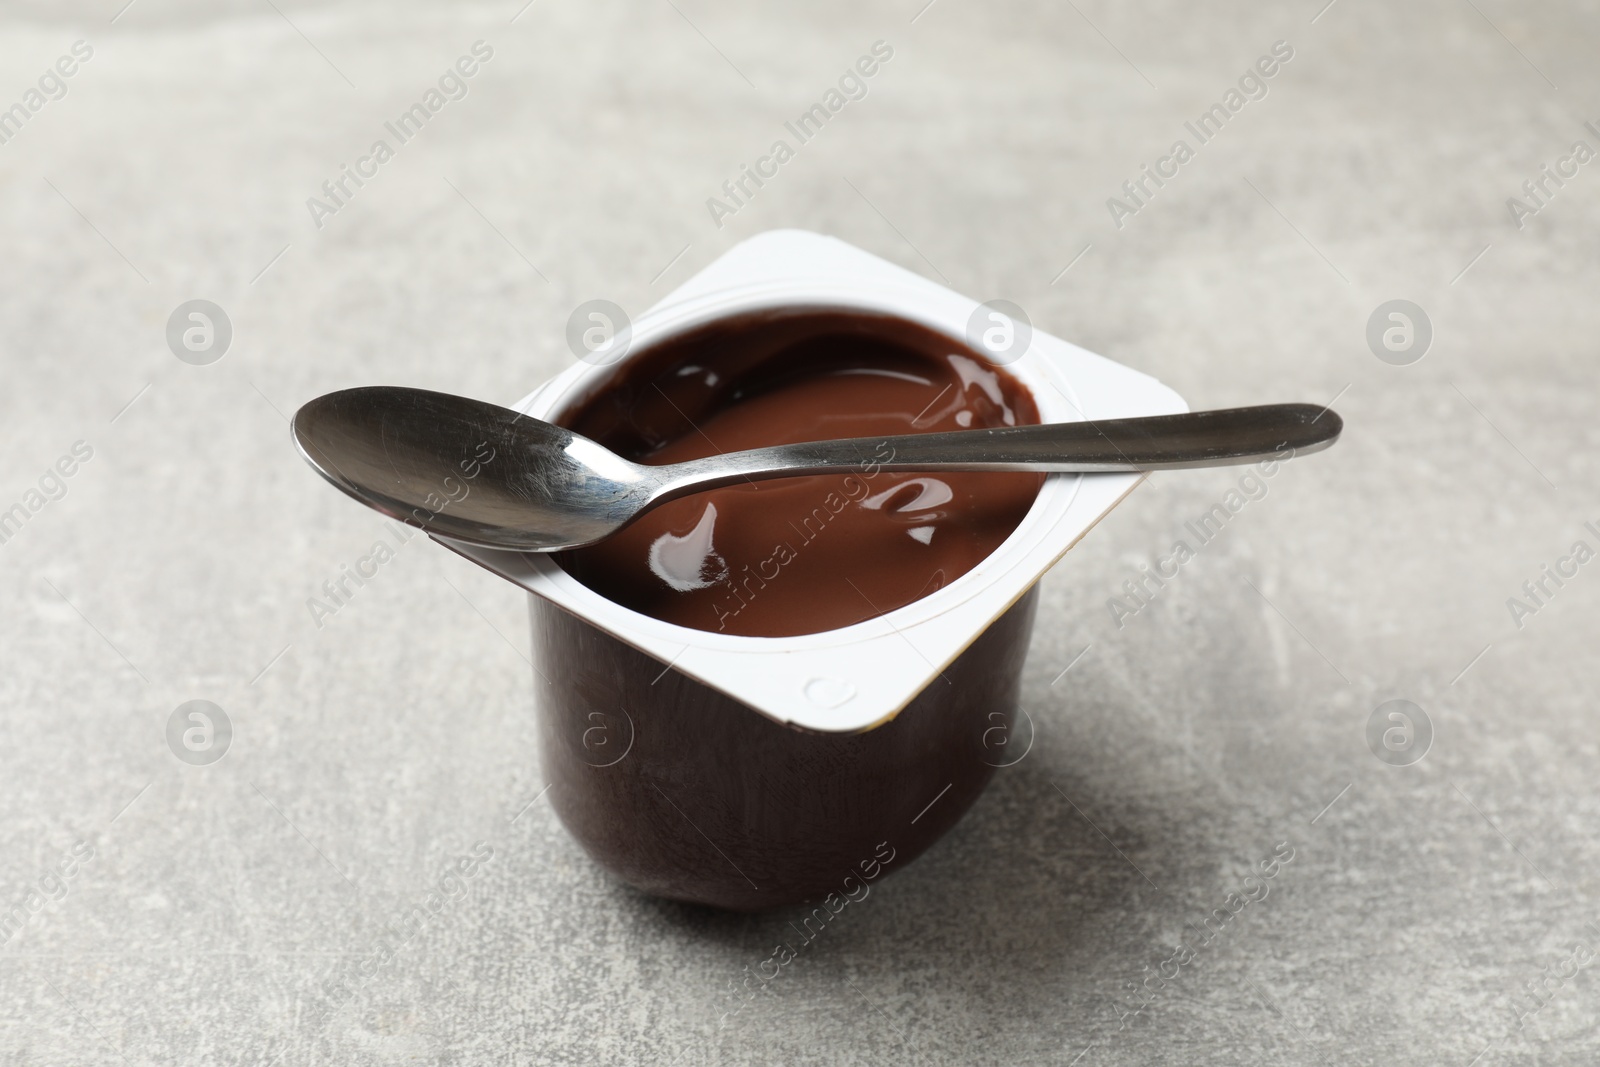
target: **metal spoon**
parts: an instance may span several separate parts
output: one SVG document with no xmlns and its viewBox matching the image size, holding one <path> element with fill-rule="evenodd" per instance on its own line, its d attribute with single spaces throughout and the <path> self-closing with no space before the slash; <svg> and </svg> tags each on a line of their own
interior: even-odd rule
<svg viewBox="0 0 1600 1067">
<path fill-rule="evenodd" d="M 330 393 L 307 403 L 294 416 L 291 432 L 302 455 L 327 481 L 379 512 L 444 538 L 482 547 L 538 552 L 576 548 L 605 539 L 651 508 L 675 498 L 739 482 L 836 472 L 945 471 L 1129 472 L 1232 464 L 1275 453 L 1307 454 L 1330 446 L 1342 431 L 1342 419 L 1329 409 L 1307 404 L 1283 404 L 1140 418 L 825 441 L 754 449 L 658 467 L 632 462 L 569 430 L 498 406 L 462 397 L 402 387 L 365 387 Z"/>
</svg>

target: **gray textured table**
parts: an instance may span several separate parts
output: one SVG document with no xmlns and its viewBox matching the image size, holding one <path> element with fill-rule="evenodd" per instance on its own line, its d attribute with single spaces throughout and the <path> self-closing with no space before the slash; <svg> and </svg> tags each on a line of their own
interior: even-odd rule
<svg viewBox="0 0 1600 1067">
<path fill-rule="evenodd" d="M 1 65 L 0 211 L 2 352 L 0 614 L 0 1062 L 26 1064 L 624 1063 L 1583 1064 L 1600 1057 L 1594 695 L 1600 568 L 1572 545 L 1600 548 L 1594 409 L 1600 168 L 1571 146 L 1600 149 L 1600 12 L 1592 5 L 1473 0 L 1240 3 L 823 3 L 756 11 L 713 1 L 314 5 L 266 0 L 45 3 L 6 3 Z M 566 316 L 591 297 L 641 310 L 743 236 L 783 225 L 829 232 L 971 295 L 1016 300 L 1039 326 L 1164 379 L 1197 406 L 1336 398 L 1349 430 L 1336 449 L 1243 488 L 1236 469 L 1160 476 L 1146 484 L 1049 574 L 1024 686 L 1037 744 L 930 854 L 879 885 L 749 1002 L 732 992 L 787 932 L 790 915 L 728 917 L 645 899 L 607 878 L 568 840 L 538 790 L 524 600 L 509 586 L 416 537 L 331 616 L 306 606 L 385 534 L 377 521 L 312 477 L 288 444 L 285 415 L 320 391 L 391 381 L 510 401 L 566 364 Z M 753 194 L 707 207 L 881 39 L 894 55 Z M 168 718 L 186 700 L 214 701 L 233 725 L 224 759 L 194 767 L 168 748 Z M 1228 523 L 1144 603 L 1107 607 L 1215 504 L 1235 501 Z M 168 349 L 168 316 L 191 299 L 214 301 L 233 325 L 226 354 L 198 334 L 188 363 Z M 1418 315 L 1373 350 L 1368 318 L 1396 298 L 1420 305 L 1433 334 L 1422 359 Z M 1412 734 L 1368 745 L 1375 708 L 1413 701 Z M 433 894 L 439 910 L 403 937 L 386 929 Z M 478 850 L 471 879 L 440 881 L 444 865 Z M 1278 40 L 1293 57 L 1247 77 Z"/>
</svg>

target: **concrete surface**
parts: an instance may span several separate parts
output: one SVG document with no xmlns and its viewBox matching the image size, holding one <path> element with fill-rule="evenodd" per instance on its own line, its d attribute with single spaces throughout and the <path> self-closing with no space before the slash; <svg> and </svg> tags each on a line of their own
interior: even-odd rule
<svg viewBox="0 0 1600 1067">
<path fill-rule="evenodd" d="M 967 4 L 963 0 L 751 6 L 710 1 L 425 3 L 6 3 L 0 106 L 10 106 L 81 39 L 94 53 L 0 150 L 0 509 L 22 504 L 27 520 L 1 547 L 0 917 L 22 915 L 0 947 L 0 1059 L 9 1064 L 1053 1063 L 1058 1064 L 1587 1064 L 1600 1057 L 1596 676 L 1600 563 L 1560 563 L 1576 540 L 1600 549 L 1595 404 L 1600 164 L 1583 165 L 1518 227 L 1505 203 L 1600 121 L 1597 6 L 1488 0 Z M 732 991 L 787 936 L 792 914 L 728 917 L 641 898 L 595 869 L 553 821 L 535 765 L 524 602 L 507 585 L 416 538 L 319 628 L 306 603 L 383 536 L 378 522 L 315 479 L 289 447 L 284 416 L 316 393 L 395 381 L 510 401 L 567 363 L 566 316 L 595 296 L 640 310 L 740 238 L 779 225 L 829 232 L 976 296 L 1013 299 L 1042 327 L 1164 379 L 1198 406 L 1334 398 L 1349 427 L 1337 449 L 1278 470 L 1146 606 L 1115 621 L 1106 603 L 1240 482 L 1240 470 L 1153 478 L 1048 576 L 1025 688 L 1037 742 L 930 855 L 883 881 L 747 1004 Z M 705 204 L 881 38 L 894 55 L 837 116 L 719 229 Z M 493 59 L 319 229 L 305 204 L 481 39 Z M 1434 331 L 1424 359 L 1395 367 L 1368 350 L 1368 316 L 1392 298 L 1420 304 Z M 175 307 L 201 297 L 225 309 L 232 346 L 209 366 L 175 359 L 164 333 Z M 234 734 L 220 763 L 187 765 L 166 740 L 175 708 L 197 698 L 224 709 Z M 1412 700 L 1434 736 L 1420 763 L 1385 765 L 1366 738 L 1375 708 Z M 1294 54 L 1206 145 L 1185 130 L 1281 39 Z M 1183 137 L 1195 153 L 1118 228 L 1105 201 Z M 406 938 L 384 927 L 437 892 L 438 914 Z M 60 483 L 42 476 L 79 443 L 93 455 Z M 1526 598 L 1547 563 L 1577 574 Z M 440 873 L 477 849 L 468 880 Z"/>
</svg>

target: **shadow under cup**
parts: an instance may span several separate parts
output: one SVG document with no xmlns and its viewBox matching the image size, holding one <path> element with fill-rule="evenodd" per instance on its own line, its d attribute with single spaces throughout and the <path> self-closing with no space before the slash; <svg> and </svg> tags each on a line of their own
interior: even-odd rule
<svg viewBox="0 0 1600 1067">
<path fill-rule="evenodd" d="M 1038 593 L 1032 588 L 987 626 L 975 621 L 973 641 L 897 714 L 864 731 L 831 733 L 788 725 L 663 663 L 544 598 L 530 594 L 534 664 L 543 681 L 538 699 L 543 767 L 552 804 L 566 827 L 596 861 L 641 891 L 673 899 L 746 911 L 861 891 L 858 887 L 911 861 L 958 821 L 1005 762 Z M 1013 402 L 1016 422 L 1039 421 L 1029 390 L 952 338 L 891 315 L 829 308 L 786 308 L 731 316 L 628 353 L 597 391 L 559 405 L 552 419 L 645 463 L 731 395 L 750 395 L 799 376 L 826 373 L 831 340 L 882 346 L 887 358 L 972 360 Z M 557 560 L 574 577 L 602 593 L 609 576 L 585 575 L 595 564 L 575 554 Z M 672 397 L 670 383 L 691 376 L 722 390 Z M 783 636 L 741 639 L 782 643 Z"/>
</svg>

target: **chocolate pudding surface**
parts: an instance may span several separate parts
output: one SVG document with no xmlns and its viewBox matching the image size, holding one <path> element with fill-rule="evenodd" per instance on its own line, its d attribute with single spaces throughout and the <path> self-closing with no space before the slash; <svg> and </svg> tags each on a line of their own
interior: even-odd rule
<svg viewBox="0 0 1600 1067">
<path fill-rule="evenodd" d="M 1034 473 L 884 472 L 887 448 L 867 448 L 855 470 L 719 488 L 662 505 L 601 544 L 556 555 L 559 565 L 592 590 L 635 611 L 682 626 L 743 636 L 784 637 L 837 629 L 895 610 L 939 590 L 977 565 L 1009 536 L 1031 507 L 1044 478 Z M 764 446 L 840 438 L 873 437 L 1038 423 L 1038 411 L 1026 388 L 964 344 L 902 319 L 848 310 L 786 309 L 725 318 L 663 342 L 631 359 L 607 385 L 558 421 L 639 463 L 665 464 Z"/>
</svg>

